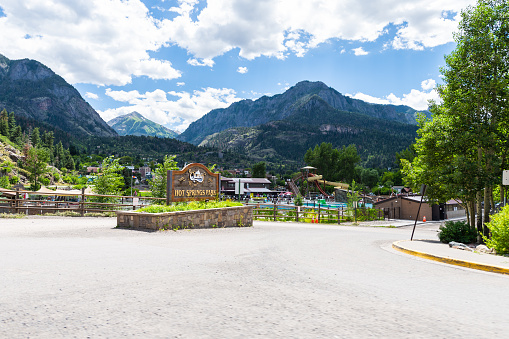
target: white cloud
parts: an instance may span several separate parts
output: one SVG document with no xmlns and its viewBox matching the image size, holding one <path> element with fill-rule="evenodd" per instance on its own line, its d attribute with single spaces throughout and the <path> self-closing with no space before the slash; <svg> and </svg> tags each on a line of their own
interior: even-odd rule
<svg viewBox="0 0 509 339">
<path fill-rule="evenodd" d="M 167 42 L 168 38 L 160 28 L 161 22 L 151 17 L 147 7 L 139 0 L 122 1 L 116 0 L 95 0 L 79 1 L 57 0 L 46 1 L 36 0 L 1 0 L 1 5 L 6 16 L 0 19 L 0 45 L 4 54 L 11 59 L 28 58 L 35 59 L 47 65 L 71 83 L 85 83 L 117 85 L 124 85 L 131 82 L 133 76 L 147 76 L 153 79 L 172 79 L 180 77 L 180 72 L 174 69 L 169 61 L 153 59 L 149 56 L 149 52 L 157 50 Z"/>
<path fill-rule="evenodd" d="M 421 82 L 421 87 L 422 89 L 427 91 L 432 89 L 435 88 L 436 85 L 436 81 L 432 79 L 428 79 Z"/>
<path fill-rule="evenodd" d="M 332 39 L 363 42 L 374 41 L 388 33 L 388 27 L 394 27 L 396 36 L 386 45 L 396 49 L 420 49 L 432 47 L 452 41 L 452 32 L 456 30 L 460 10 L 477 2 L 473 0 L 370 0 L 366 1 L 348 0 L 237 0 L 221 1 L 179 0 L 174 8 L 168 1 L 160 2 L 158 13 L 172 12 L 173 18 L 156 19 L 143 2 L 148 0 L 0 0 L 5 16 L 0 18 L 0 45 L 4 54 L 11 59 L 30 58 L 43 62 L 71 83 L 91 83 L 101 85 L 124 85 L 130 83 L 134 76 L 145 76 L 155 79 L 175 79 L 182 75 L 169 61 L 156 59 L 151 54 L 166 46 L 175 45 L 182 47 L 192 56 L 187 62 L 192 65 L 214 67 L 214 58 L 235 49 L 242 58 L 250 59 L 265 56 L 283 59 L 292 54 L 302 57 L 311 49 Z"/>
<path fill-rule="evenodd" d="M 248 68 L 246 67 L 238 67 L 237 72 L 243 74 L 247 73 L 248 72 Z"/>
<path fill-rule="evenodd" d="M 396 35 L 389 45 L 396 49 L 420 49 L 432 47 L 452 41 L 452 32 L 457 29 L 460 11 L 469 5 L 475 4 L 476 0 L 451 0 L 446 2 L 438 0 L 416 0 L 411 2 L 404 0 L 373 0 L 369 1 L 345 0 L 257 0 L 233 0 L 229 1 L 208 1 L 207 6 L 195 17 L 198 1 L 181 1 L 181 6 L 173 10 L 179 14 L 174 20 L 164 22 L 163 27 L 171 41 L 185 49 L 196 57 L 211 59 L 238 47 L 240 56 L 251 59 L 261 56 L 284 58 L 290 53 L 301 57 L 310 49 L 331 39 L 338 39 L 363 42 L 374 41 L 383 35 L 388 34 L 390 25 L 396 29 Z"/>
<path fill-rule="evenodd" d="M 177 82 L 176 84 L 178 87 L 185 86 L 185 82 Z"/>
<path fill-rule="evenodd" d="M 429 100 L 433 100 L 440 103 L 440 99 L 438 94 L 434 88 L 436 83 L 433 79 L 428 79 L 421 82 L 422 91 L 420 90 L 412 89 L 409 94 L 404 94 L 401 98 L 392 93 L 383 98 L 374 97 L 360 92 L 353 95 L 351 94 L 345 94 L 348 96 L 357 99 L 372 103 L 381 104 L 406 105 L 417 110 L 424 110 L 428 108 Z"/>
<path fill-rule="evenodd" d="M 85 95 L 85 97 L 89 99 L 98 100 L 99 98 L 100 97 L 96 94 L 91 92 L 86 92 Z"/>
<path fill-rule="evenodd" d="M 201 60 L 201 61 L 197 59 L 192 58 L 187 60 L 187 63 L 193 66 L 204 66 L 213 67 L 214 63 L 215 62 L 211 59 L 206 58 Z"/>
<path fill-rule="evenodd" d="M 353 49 L 355 55 L 358 56 L 362 56 L 367 55 L 370 53 L 368 52 L 363 49 L 363 47 L 361 47 Z"/>
<path fill-rule="evenodd" d="M 224 88 L 220 89 L 214 88 L 205 88 L 200 91 L 186 92 L 178 92 L 174 91 L 166 92 L 159 89 L 151 92 L 141 93 L 137 91 L 114 91 L 108 88 L 105 93 L 116 101 L 128 103 L 128 105 L 99 112 L 102 118 L 107 121 L 117 116 L 136 111 L 140 113 L 149 119 L 173 129 L 182 131 L 189 126 L 190 123 L 198 119 L 211 110 L 218 108 L 224 108 L 241 99 L 237 97 L 235 90 Z"/>
</svg>

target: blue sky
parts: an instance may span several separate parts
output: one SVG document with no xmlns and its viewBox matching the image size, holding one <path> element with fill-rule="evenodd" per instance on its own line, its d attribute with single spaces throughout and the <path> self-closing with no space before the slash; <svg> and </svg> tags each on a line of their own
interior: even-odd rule
<svg viewBox="0 0 509 339">
<path fill-rule="evenodd" d="M 43 63 L 76 87 L 105 120 L 136 111 L 157 122 L 181 132 L 193 121 L 215 108 L 225 107 L 241 99 L 255 99 L 263 95 L 275 95 L 303 80 L 320 81 L 344 94 L 370 102 L 381 103 L 405 104 L 417 109 L 425 109 L 429 99 L 438 99 L 433 87 L 441 82 L 439 68 L 444 65 L 444 56 L 455 48 L 452 33 L 456 30 L 462 9 L 475 4 L 474 0 L 416 0 L 412 1 L 394 0 L 357 1 L 353 0 L 150 0 L 0 0 L 0 53 L 11 59 L 31 58 Z"/>
</svg>

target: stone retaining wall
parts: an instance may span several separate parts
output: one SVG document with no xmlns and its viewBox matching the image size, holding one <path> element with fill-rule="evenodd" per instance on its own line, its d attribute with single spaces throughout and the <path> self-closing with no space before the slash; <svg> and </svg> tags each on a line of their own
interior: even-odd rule
<svg viewBox="0 0 509 339">
<path fill-rule="evenodd" d="M 253 206 L 239 206 L 237 207 L 232 207 L 185 211 L 158 213 L 150 213 L 126 211 L 116 211 L 117 215 L 117 227 L 141 228 L 159 230 L 163 229 L 204 228 L 227 227 L 248 227 L 253 225 Z"/>
</svg>

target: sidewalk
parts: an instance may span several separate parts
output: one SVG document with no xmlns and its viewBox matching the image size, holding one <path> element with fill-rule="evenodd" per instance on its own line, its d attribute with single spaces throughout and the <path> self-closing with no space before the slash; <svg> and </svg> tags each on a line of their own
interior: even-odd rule
<svg viewBox="0 0 509 339">
<path fill-rule="evenodd" d="M 404 253 L 419 257 L 444 263 L 454 265 L 496 273 L 506 274 L 509 275 L 509 257 L 497 255 L 466 251 L 452 248 L 447 244 L 442 243 L 437 240 L 403 240 L 392 243 L 393 248 Z"/>
<path fill-rule="evenodd" d="M 404 240 L 394 242 L 392 246 L 395 250 L 418 257 L 443 263 L 491 272 L 505 274 L 509 275 L 509 257 L 498 255 L 467 251 L 449 247 L 449 245 L 442 243 L 437 240 L 419 240 L 414 238 L 414 241 Z M 407 227 L 412 228 L 415 221 L 398 219 L 387 220 L 371 222 L 365 222 L 367 225 L 383 227 Z M 417 222 L 417 227 L 422 229 L 422 227 L 428 225 L 432 228 L 438 228 L 445 220 L 437 221 Z M 453 220 L 460 220 L 465 218 L 450 219 Z"/>
</svg>

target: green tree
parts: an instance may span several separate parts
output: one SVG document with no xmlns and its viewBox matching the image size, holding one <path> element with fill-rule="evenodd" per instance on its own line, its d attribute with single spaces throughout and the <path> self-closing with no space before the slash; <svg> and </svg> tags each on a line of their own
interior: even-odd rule
<svg viewBox="0 0 509 339">
<path fill-rule="evenodd" d="M 16 130 L 17 125 L 14 112 L 11 112 L 9 115 L 8 120 L 10 133 L 12 137 L 12 133 L 13 135 L 15 128 Z"/>
<path fill-rule="evenodd" d="M 360 175 L 361 179 L 361 183 L 366 186 L 367 186 L 372 189 L 373 188 L 377 185 L 379 178 L 378 171 L 375 169 L 362 169 Z"/>
<path fill-rule="evenodd" d="M 265 178 L 266 176 L 266 163 L 264 162 L 260 162 L 252 166 L 252 177 L 255 178 Z"/>
<path fill-rule="evenodd" d="M 33 147 L 37 147 L 41 146 L 41 141 L 40 132 L 38 127 L 37 127 L 33 129 L 31 134 L 30 136 L 30 140 Z"/>
<path fill-rule="evenodd" d="M 43 174 L 47 173 L 47 163 L 49 160 L 49 154 L 46 148 L 29 147 L 26 153 L 25 162 L 25 169 L 30 173 L 29 177 L 31 181 L 31 189 L 35 191 L 40 188 L 40 179 Z"/>
<path fill-rule="evenodd" d="M 0 116 L 0 135 L 3 135 L 7 137 L 8 139 L 10 136 L 10 130 L 9 126 L 8 113 L 6 109 L 5 108 L 1 111 Z"/>
<path fill-rule="evenodd" d="M 178 170 L 177 162 L 175 161 L 176 155 L 165 155 L 164 159 L 162 164 L 158 164 L 153 174 L 153 179 L 149 181 L 150 186 L 152 193 L 153 197 L 166 198 L 167 180 L 167 172 L 170 170 Z"/>
<path fill-rule="evenodd" d="M 97 179 L 96 178 L 95 183 L 94 192 L 98 194 L 107 195 L 118 195 L 120 192 L 124 184 L 123 176 L 121 174 L 123 167 L 119 163 L 118 159 L 113 159 L 113 157 L 108 157 L 103 160 L 101 169 Z M 109 199 L 104 199 L 99 199 L 103 202 L 109 201 Z"/>
<path fill-rule="evenodd" d="M 509 111 L 509 31 L 509 3 L 503 0 L 478 0 L 477 5 L 463 11 L 458 33 L 455 34 L 456 48 L 450 55 L 446 56 L 446 66 L 441 71 L 445 83 L 437 88 L 442 104 L 432 104 L 433 120 L 420 119 L 419 138 L 416 143 L 415 148 L 417 155 L 413 161 L 402 160 L 406 181 L 416 188 L 423 183 L 428 185 L 428 196 L 432 201 L 441 202 L 454 198 L 462 200 L 467 208 L 471 227 L 476 227 L 474 216 L 477 212 L 477 229 L 482 232 L 481 201 L 485 202 L 484 221 L 488 221 L 492 188 L 499 181 L 508 143 Z"/>
<path fill-rule="evenodd" d="M 340 157 L 339 150 L 333 148 L 332 144 L 323 142 L 319 145 L 315 145 L 314 149 L 310 149 L 305 153 L 304 160 L 307 164 L 313 167 L 317 168 L 317 172 L 323 175 L 323 178 L 327 179 L 332 181 L 339 180 L 339 171 L 338 166 Z"/>
<path fill-rule="evenodd" d="M 20 126 L 16 126 L 12 132 L 10 138 L 11 141 L 18 145 L 22 145 L 23 143 L 23 134 Z"/>
<path fill-rule="evenodd" d="M 65 167 L 65 154 L 63 146 L 61 140 L 57 145 L 54 150 L 54 166 L 60 169 L 60 168 Z"/>
</svg>

